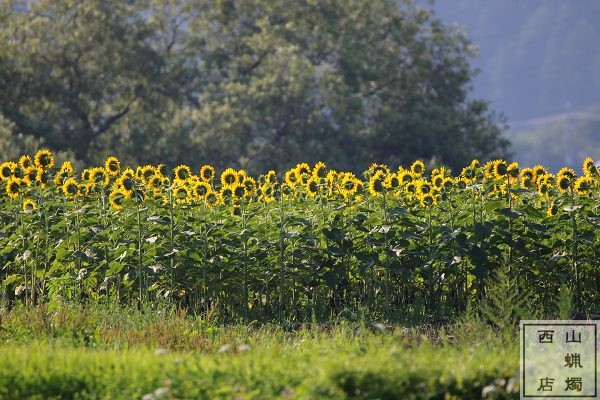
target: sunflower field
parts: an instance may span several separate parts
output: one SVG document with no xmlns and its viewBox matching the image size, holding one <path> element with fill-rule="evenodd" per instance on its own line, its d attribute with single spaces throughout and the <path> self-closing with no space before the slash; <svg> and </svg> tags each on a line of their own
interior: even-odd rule
<svg viewBox="0 0 600 400">
<path fill-rule="evenodd" d="M 170 169 L 163 165 L 125 166 L 112 156 L 103 165 L 76 172 L 70 162 L 55 166 L 55 157 L 48 149 L 0 164 L 0 279 L 3 299 L 31 304 L 55 300 L 116 302 L 129 305 L 166 301 L 227 321 L 260 319 L 302 321 L 340 316 L 374 315 L 392 319 L 410 315 L 431 318 L 451 317 L 465 310 L 470 301 L 483 297 L 495 271 L 503 265 L 533 305 L 551 307 L 561 286 L 571 287 L 578 310 L 589 311 L 600 302 L 600 211 L 600 172 L 593 160 L 587 157 L 580 174 L 566 167 L 554 175 L 542 166 L 522 168 L 498 159 L 481 164 L 475 159 L 457 175 L 442 167 L 428 171 L 422 161 L 394 169 L 373 163 L 361 176 L 328 168 L 322 161 L 313 166 L 302 163 L 280 175 L 273 170 L 256 178 L 232 167 L 218 173 L 211 165 Z"/>
</svg>

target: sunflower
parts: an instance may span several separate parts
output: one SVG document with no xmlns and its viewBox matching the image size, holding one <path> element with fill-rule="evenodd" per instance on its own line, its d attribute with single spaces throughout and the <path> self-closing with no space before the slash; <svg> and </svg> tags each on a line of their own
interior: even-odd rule
<svg viewBox="0 0 600 400">
<path fill-rule="evenodd" d="M 30 213 L 34 212 L 37 208 L 37 204 L 36 203 L 33 199 L 28 198 L 23 201 L 22 208 L 26 213 Z"/>
<path fill-rule="evenodd" d="M 144 165 L 140 170 L 140 178 L 144 184 L 145 183 L 146 183 L 157 173 L 155 167 L 151 165 Z"/>
<path fill-rule="evenodd" d="M 431 192 L 418 196 L 419 201 L 422 207 L 429 207 L 437 204 L 437 199 L 435 195 Z"/>
<path fill-rule="evenodd" d="M 581 176 L 575 180 L 573 187 L 575 192 L 579 195 L 582 196 L 588 195 L 590 193 L 594 186 L 594 180 L 591 178 L 587 176 Z"/>
<path fill-rule="evenodd" d="M 450 177 L 445 177 L 442 183 L 441 189 L 442 188 L 444 192 L 449 192 L 454 186 L 454 179 Z"/>
<path fill-rule="evenodd" d="M 275 190 L 274 186 L 269 184 L 265 184 L 260 187 L 260 200 L 264 201 L 266 203 L 270 203 L 275 201 L 276 200 L 275 195 Z"/>
<path fill-rule="evenodd" d="M 158 191 L 162 188 L 169 185 L 164 185 L 163 178 L 161 175 L 155 174 L 149 179 L 148 180 L 146 184 L 148 188 L 154 191 Z"/>
<path fill-rule="evenodd" d="M 28 186 L 36 181 L 37 175 L 39 168 L 37 168 L 33 166 L 30 166 L 24 173 L 24 179 L 25 179 L 29 182 Z"/>
<path fill-rule="evenodd" d="M 311 176 L 309 180 L 307 182 L 305 186 L 306 191 L 309 196 L 314 198 L 314 197 L 318 195 L 319 191 L 319 188 L 318 179 L 313 176 Z"/>
<path fill-rule="evenodd" d="M 121 170 L 121 166 L 120 162 L 118 158 L 114 156 L 109 156 L 105 161 L 104 168 L 107 174 L 111 177 L 117 176 Z"/>
<path fill-rule="evenodd" d="M 495 179 L 494 169 L 494 165 L 496 160 L 492 161 L 490 161 L 486 162 L 483 166 L 483 174 L 485 178 L 491 180 L 491 179 Z"/>
<path fill-rule="evenodd" d="M 539 165 L 534 166 L 533 168 L 534 180 L 537 180 L 537 178 L 547 173 L 547 171 L 544 166 L 537 164 Z"/>
<path fill-rule="evenodd" d="M 5 162 L 0 165 L 0 178 L 3 180 L 7 180 L 11 177 L 14 176 L 18 166 L 15 162 L 9 161 Z"/>
<path fill-rule="evenodd" d="M 287 185 L 291 188 L 293 188 L 297 186 L 299 182 L 299 178 L 297 174 L 297 169 L 295 168 L 291 168 L 293 169 L 288 170 L 285 175 L 285 181 Z"/>
<path fill-rule="evenodd" d="M 384 181 L 384 185 L 386 189 L 390 190 L 394 190 L 398 189 L 400 185 L 400 181 L 396 173 L 391 173 L 386 176 Z"/>
<path fill-rule="evenodd" d="M 237 172 L 232 168 L 228 168 L 222 172 L 220 180 L 221 180 L 221 185 L 224 187 L 233 185 L 237 180 Z"/>
<path fill-rule="evenodd" d="M 38 167 L 46 169 L 49 169 L 53 167 L 55 162 L 54 155 L 47 149 L 42 149 L 37 152 L 34 157 L 34 164 Z"/>
<path fill-rule="evenodd" d="M 190 193 L 190 189 L 186 186 L 188 185 L 177 185 L 173 190 L 173 198 L 176 204 L 186 204 L 190 202 L 191 198 Z"/>
<path fill-rule="evenodd" d="M 378 170 L 374 174 L 369 180 L 369 191 L 372 196 L 376 197 L 380 196 L 384 193 L 385 189 L 384 182 L 385 176 L 383 170 Z"/>
<path fill-rule="evenodd" d="M 557 205 L 553 202 L 549 205 L 549 206 L 546 212 L 546 216 L 548 217 L 552 217 L 556 215 L 557 214 L 559 210 Z"/>
<path fill-rule="evenodd" d="M 239 184 L 238 184 L 231 187 L 230 187 L 232 191 L 234 197 L 239 198 L 237 199 L 244 197 L 245 193 L 245 188 L 243 185 Z"/>
<path fill-rule="evenodd" d="M 77 196 L 79 192 L 79 188 L 77 182 L 74 178 L 67 178 L 64 182 L 62 186 L 62 190 L 65 196 L 72 199 L 76 197 Z"/>
<path fill-rule="evenodd" d="M 422 161 L 418 160 L 417 160 L 411 165 L 410 169 L 413 174 L 417 176 L 422 176 L 425 172 L 425 165 Z"/>
<path fill-rule="evenodd" d="M 346 198 L 354 195 L 358 193 L 359 187 L 359 180 L 354 174 L 350 173 L 346 173 L 342 179 L 340 183 L 340 193 Z"/>
<path fill-rule="evenodd" d="M 45 187 L 49 184 L 50 180 L 50 175 L 49 171 L 45 170 L 40 167 L 36 167 L 36 181 L 42 186 L 40 187 Z"/>
<path fill-rule="evenodd" d="M 242 183 L 243 187 L 244 187 L 245 193 L 244 195 L 247 197 L 251 197 L 255 194 L 256 188 L 256 181 L 251 177 L 247 176 Z"/>
<path fill-rule="evenodd" d="M 444 180 L 445 179 L 443 175 L 432 175 L 431 181 L 433 186 L 438 189 L 442 188 Z"/>
<path fill-rule="evenodd" d="M 550 191 L 551 187 L 547 182 L 541 182 L 538 184 L 538 188 L 537 190 L 540 195 L 548 195 Z"/>
<path fill-rule="evenodd" d="M 306 174 L 307 175 L 311 175 L 310 166 L 306 163 L 301 163 L 296 165 L 296 170 L 297 174 L 299 177 Z"/>
<path fill-rule="evenodd" d="M 323 179 L 326 177 L 327 173 L 327 168 L 325 163 L 321 161 L 320 161 L 315 164 L 315 165 L 312 170 L 312 176 L 316 179 Z"/>
<path fill-rule="evenodd" d="M 73 177 L 73 173 L 67 169 L 64 170 L 62 169 L 58 171 L 54 177 L 54 183 L 57 187 L 61 187 L 68 178 L 72 178 Z"/>
<path fill-rule="evenodd" d="M 6 191 L 8 196 L 13 199 L 17 197 L 19 194 L 20 189 L 23 185 L 20 178 L 19 178 L 12 176 L 7 180 L 6 187 Z"/>
<path fill-rule="evenodd" d="M 174 170 L 174 175 L 176 179 L 185 180 L 192 175 L 192 173 L 190 167 L 184 164 L 177 166 Z"/>
<path fill-rule="evenodd" d="M 219 204 L 220 198 L 219 193 L 218 193 L 214 191 L 210 191 L 206 196 L 206 205 L 209 207 L 213 207 Z"/>
<path fill-rule="evenodd" d="M 517 162 L 513 162 L 507 166 L 507 173 L 508 175 L 513 181 L 518 178 L 520 172 L 519 170 L 519 166 Z"/>
<path fill-rule="evenodd" d="M 90 179 L 89 179 L 93 185 L 98 185 L 104 187 L 108 186 L 109 182 L 109 176 L 105 168 L 99 167 L 95 167 L 90 170 Z"/>
<path fill-rule="evenodd" d="M 123 170 L 120 176 L 121 178 L 126 177 L 126 178 L 130 178 L 133 180 L 136 176 L 135 172 L 131 168 L 127 168 Z"/>
<path fill-rule="evenodd" d="M 415 193 L 419 199 L 421 197 L 424 195 L 431 193 L 433 189 L 430 183 L 426 180 L 421 178 L 415 181 Z"/>
<path fill-rule="evenodd" d="M 192 187 L 192 191 L 194 196 L 199 200 L 203 200 L 206 198 L 207 194 L 211 192 L 212 191 L 212 187 L 211 186 L 208 182 L 204 181 L 198 181 L 200 182 L 195 182 Z"/>
<path fill-rule="evenodd" d="M 475 168 L 470 165 L 462 169 L 461 173 L 461 177 L 465 178 L 472 182 L 476 181 L 476 172 Z"/>
<path fill-rule="evenodd" d="M 564 167 L 560 169 L 557 175 L 558 179 L 559 178 L 562 176 L 566 176 L 570 179 L 572 180 L 573 179 L 577 176 L 576 175 L 573 169 L 566 167 Z"/>
<path fill-rule="evenodd" d="M 397 175 L 400 182 L 402 186 L 406 185 L 407 184 L 413 180 L 413 177 L 411 172 L 403 169 L 403 170 L 398 172 Z"/>
<path fill-rule="evenodd" d="M 222 186 L 220 192 L 220 197 L 223 203 L 228 204 L 229 204 L 234 194 L 233 191 L 233 186 Z"/>
<path fill-rule="evenodd" d="M 109 200 L 111 207 L 118 210 L 122 209 L 124 204 L 126 200 L 131 198 L 131 192 L 126 191 L 122 188 L 116 188 L 111 191 L 109 196 Z"/>
<path fill-rule="evenodd" d="M 464 190 L 470 182 L 470 181 L 468 178 L 464 177 L 457 177 L 456 179 L 455 177 L 453 184 L 460 190 Z"/>
<path fill-rule="evenodd" d="M 22 155 L 19 159 L 18 163 L 24 171 L 28 169 L 34 165 L 33 162 L 32 158 L 28 155 Z"/>
<path fill-rule="evenodd" d="M 583 172 L 585 176 L 592 177 L 595 175 L 598 175 L 598 170 L 595 165 L 594 161 L 591 157 L 587 157 L 584 161 L 582 167 Z"/>
<path fill-rule="evenodd" d="M 232 207 L 231 212 L 231 216 L 241 216 L 242 214 L 242 210 L 239 204 L 236 204 Z"/>
<path fill-rule="evenodd" d="M 369 178 L 374 176 L 378 171 L 382 171 L 384 176 L 390 173 L 390 170 L 388 166 L 384 164 L 378 164 L 374 163 L 369 166 L 369 167 L 364 175 L 365 176 L 369 177 Z"/>
<path fill-rule="evenodd" d="M 568 175 L 562 174 L 564 175 L 559 175 L 557 179 L 557 187 L 559 191 L 564 192 L 568 190 L 571 186 L 572 182 L 572 180 Z"/>
<path fill-rule="evenodd" d="M 203 165 L 200 170 L 199 173 L 201 179 L 205 182 L 210 182 L 214 179 L 215 173 L 215 168 L 210 165 Z"/>
<path fill-rule="evenodd" d="M 495 179 L 501 179 L 505 177 L 508 171 L 508 167 L 506 161 L 502 160 L 495 160 L 493 163 L 493 175 Z"/>
<path fill-rule="evenodd" d="M 272 184 L 273 185 L 277 183 L 277 176 L 275 171 L 274 170 L 270 170 L 266 175 L 265 180 L 266 178 L 266 183 Z"/>
</svg>

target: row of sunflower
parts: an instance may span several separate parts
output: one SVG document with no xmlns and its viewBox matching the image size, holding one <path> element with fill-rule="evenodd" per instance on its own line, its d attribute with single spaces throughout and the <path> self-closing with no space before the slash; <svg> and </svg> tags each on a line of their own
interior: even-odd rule
<svg viewBox="0 0 600 400">
<path fill-rule="evenodd" d="M 433 169 L 428 180 L 425 176 L 426 170 L 423 162 L 417 160 L 407 169 L 401 166 L 393 172 L 387 165 L 372 164 L 364 174 L 365 182 L 350 172 L 341 172 L 328 168 L 323 162 L 319 162 L 312 168 L 306 163 L 301 163 L 285 172 L 281 186 L 275 171 L 270 171 L 256 180 L 244 171 L 228 168 L 223 171 L 217 184 L 214 166 L 203 165 L 195 175 L 188 165 L 181 165 L 170 171 L 164 164 L 122 168 L 119 160 L 115 157 L 108 157 L 104 165 L 82 170 L 79 180 L 71 163 L 67 160 L 53 173 L 55 158 L 49 150 L 44 149 L 37 152 L 33 158 L 28 155 L 21 156 L 17 162 L 7 161 L 0 165 L 0 175 L 8 197 L 14 199 L 27 193 L 27 188 L 34 186 L 45 188 L 51 183 L 69 199 L 84 198 L 95 193 L 106 193 L 113 208 L 121 209 L 127 199 L 143 200 L 147 194 L 167 202 L 171 196 L 174 203 L 182 205 L 203 203 L 209 207 L 224 204 L 250 203 L 256 201 L 268 203 L 275 201 L 279 195 L 287 200 L 299 197 L 336 199 L 347 202 L 362 199 L 366 196 L 377 198 L 385 197 L 398 199 L 409 205 L 418 204 L 424 207 L 435 205 L 455 189 L 461 190 L 479 183 L 490 183 L 487 195 L 505 197 L 510 190 L 521 189 L 538 194 L 547 200 L 557 193 L 569 191 L 581 196 L 586 196 L 598 185 L 599 169 L 589 157 L 583 162 L 582 175 L 578 177 L 573 169 L 564 167 L 555 176 L 541 165 L 520 169 L 517 163 L 508 164 L 503 160 L 493 160 L 482 165 L 475 159 L 455 177 L 444 167 Z M 36 205 L 33 199 L 24 197 L 23 204 L 24 209 L 34 209 Z M 547 215 L 552 215 L 554 207 L 550 202 Z M 518 196 L 513 194 L 514 201 L 519 201 Z"/>
</svg>

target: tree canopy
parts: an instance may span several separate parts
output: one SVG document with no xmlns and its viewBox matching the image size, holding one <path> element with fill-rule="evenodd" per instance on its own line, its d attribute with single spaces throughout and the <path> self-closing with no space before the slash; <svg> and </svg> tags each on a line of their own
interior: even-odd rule
<svg viewBox="0 0 600 400">
<path fill-rule="evenodd" d="M 70 151 L 75 160 L 98 162 L 111 153 L 131 163 L 208 163 L 246 168 L 253 172 L 286 168 L 300 161 L 314 162 L 322 160 L 336 168 L 360 171 L 373 161 L 397 165 L 420 158 L 459 168 L 472 159 L 504 156 L 509 144 L 502 136 L 503 120 L 490 110 L 486 101 L 468 99 L 472 77 L 470 41 L 464 34 L 444 26 L 431 12 L 407 0 L 289 1 L 178 0 L 110 1 L 65 0 L 30 2 L 0 1 L 0 113 L 15 135 L 42 141 L 52 149 Z"/>
</svg>

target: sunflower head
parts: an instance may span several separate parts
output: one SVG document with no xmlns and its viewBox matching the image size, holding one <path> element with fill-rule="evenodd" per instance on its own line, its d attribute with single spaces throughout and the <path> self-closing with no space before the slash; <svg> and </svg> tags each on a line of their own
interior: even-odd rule
<svg viewBox="0 0 600 400">
<path fill-rule="evenodd" d="M 154 191 L 159 191 L 160 189 L 165 187 L 165 185 L 163 185 L 163 177 L 157 174 L 155 174 L 149 179 L 148 180 L 146 184 L 148 188 Z"/>
<path fill-rule="evenodd" d="M 205 204 L 209 207 L 213 207 L 217 205 L 219 203 L 220 199 L 219 193 L 218 193 L 214 191 L 210 191 L 206 196 Z"/>
<path fill-rule="evenodd" d="M 116 188 L 111 191 L 109 197 L 109 201 L 112 208 L 118 210 L 122 209 L 126 200 L 131 198 L 131 192 L 126 191 L 121 188 Z"/>
<path fill-rule="evenodd" d="M 306 175 L 310 175 L 311 173 L 310 166 L 306 163 L 301 163 L 296 165 L 296 170 L 297 174 L 299 177 L 306 174 Z"/>
<path fill-rule="evenodd" d="M 188 185 L 177 185 L 173 190 L 173 197 L 174 201 L 178 204 L 185 204 L 189 203 L 191 199 L 190 196 L 190 189 L 186 186 Z"/>
<path fill-rule="evenodd" d="M 572 179 L 567 175 L 559 175 L 557 179 L 557 187 L 559 191 L 564 192 L 568 190 L 571 186 L 572 182 Z"/>
<path fill-rule="evenodd" d="M 495 160 L 493 164 L 493 174 L 495 179 L 501 179 L 505 177 L 508 171 L 508 167 L 506 161 L 502 160 Z"/>
<path fill-rule="evenodd" d="M 534 166 L 533 169 L 534 178 L 535 180 L 539 177 L 547 173 L 547 171 L 544 166 L 537 164 L 539 165 Z"/>
<path fill-rule="evenodd" d="M 201 182 L 196 182 L 193 187 L 193 194 L 200 200 L 204 200 L 208 194 L 212 191 L 210 184 L 205 181 L 199 181 Z"/>
<path fill-rule="evenodd" d="M 244 197 L 245 193 L 245 187 L 242 185 L 236 185 L 231 188 L 233 193 L 233 196 L 237 198 L 241 198 Z"/>
<path fill-rule="evenodd" d="M 21 189 L 24 184 L 23 184 L 21 179 L 14 176 L 12 176 L 7 180 L 6 187 L 6 191 L 8 196 L 13 199 L 17 197 L 19 194 Z"/>
<path fill-rule="evenodd" d="M 90 169 L 89 180 L 95 185 L 97 185 L 102 187 L 106 187 L 109 183 L 109 176 L 105 168 L 99 167 L 98 167 Z"/>
<path fill-rule="evenodd" d="M 585 176 L 592 177 L 597 176 L 598 174 L 598 170 L 595 165 L 594 161 L 591 157 L 587 157 L 584 161 L 582 167 L 583 172 Z"/>
<path fill-rule="evenodd" d="M 62 186 L 62 190 L 64 194 L 67 198 L 74 199 L 79 193 L 79 189 L 77 181 L 73 178 L 67 178 L 64 182 Z"/>
<path fill-rule="evenodd" d="M 20 166 L 23 170 L 26 170 L 33 166 L 34 166 L 34 164 L 32 158 L 28 155 L 23 155 L 19 158 L 19 162 L 18 162 Z"/>
<path fill-rule="evenodd" d="M 192 175 L 190 167 L 184 164 L 178 166 L 174 169 L 174 173 L 175 179 L 185 180 Z"/>
<path fill-rule="evenodd" d="M 6 162 L 5 162 L 0 165 L 0 178 L 3 180 L 7 180 L 11 177 L 14 176 L 18 168 L 18 166 L 15 162 L 10 161 Z"/>
<path fill-rule="evenodd" d="M 425 172 L 425 165 L 422 161 L 418 160 L 417 160 L 411 165 L 410 169 L 413 174 L 417 176 L 422 176 Z"/>
<path fill-rule="evenodd" d="M 251 177 L 247 176 L 242 183 L 242 187 L 243 186 L 245 191 L 244 196 L 249 197 L 253 196 L 256 190 L 256 181 Z"/>
<path fill-rule="evenodd" d="M 308 181 L 305 186 L 307 194 L 311 197 L 316 197 L 319 192 L 319 186 L 318 181 L 313 175 Z"/>
<path fill-rule="evenodd" d="M 34 164 L 38 167 L 45 169 L 49 169 L 53 167 L 55 162 L 54 155 L 47 149 L 41 149 L 35 154 L 34 159 Z"/>
<path fill-rule="evenodd" d="M 426 207 L 427 208 L 433 206 L 437 204 L 437 199 L 433 192 L 429 192 L 429 193 L 422 194 L 418 196 L 419 202 L 420 203 L 422 207 Z"/>
<path fill-rule="evenodd" d="M 266 184 L 267 183 L 273 185 L 275 185 L 277 182 L 277 176 L 275 171 L 273 170 L 269 170 L 265 177 Z"/>
<path fill-rule="evenodd" d="M 325 163 L 321 161 L 320 161 L 315 164 L 315 165 L 312 170 L 312 174 L 315 179 L 324 179 L 326 176 L 327 172 L 327 168 Z"/>
<path fill-rule="evenodd" d="M 385 180 L 384 170 L 377 170 L 374 174 L 369 180 L 369 191 L 371 195 L 375 197 L 382 196 L 385 191 L 384 178 Z"/>
<path fill-rule="evenodd" d="M 299 183 L 299 177 L 296 168 L 291 168 L 293 169 L 288 170 L 285 175 L 285 182 L 288 186 L 292 188 L 296 187 Z"/>
<path fill-rule="evenodd" d="M 585 196 L 589 194 L 592 190 L 594 186 L 594 180 L 591 178 L 587 176 L 582 176 L 578 178 L 577 178 L 574 183 L 573 188 L 576 193 L 581 196 Z"/>
<path fill-rule="evenodd" d="M 264 201 L 266 203 L 270 203 L 275 201 L 276 200 L 275 195 L 275 190 L 274 186 L 269 184 L 265 184 L 260 187 L 260 200 Z"/>
<path fill-rule="evenodd" d="M 32 199 L 28 198 L 23 201 L 22 208 L 25 213 L 32 213 L 37 209 L 37 205 L 35 201 Z"/>
<path fill-rule="evenodd" d="M 118 175 L 121 169 L 121 167 L 120 162 L 118 158 L 114 156 L 109 156 L 106 160 L 104 166 L 104 168 L 106 172 L 109 176 L 113 177 Z"/>
<path fill-rule="evenodd" d="M 558 207 L 555 202 L 552 202 L 549 206 L 546 212 L 546 216 L 548 217 L 552 217 L 556 215 L 557 214 L 559 210 Z"/>
<path fill-rule="evenodd" d="M 400 185 L 400 181 L 396 173 L 392 173 L 387 175 L 384 181 L 384 185 L 387 190 L 394 190 L 398 189 Z"/>
<path fill-rule="evenodd" d="M 206 165 L 202 166 L 199 172 L 200 174 L 200 178 L 205 182 L 212 182 L 215 176 L 215 168 L 210 165 Z"/>
<path fill-rule="evenodd" d="M 237 176 L 237 172 L 232 168 L 228 168 L 222 172 L 221 177 L 221 183 L 223 187 L 227 186 L 231 186 L 235 184 L 236 183 L 238 178 Z"/>
</svg>

